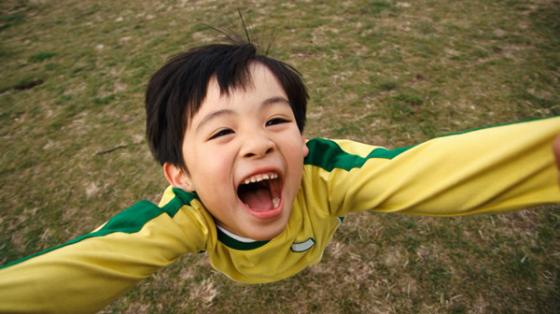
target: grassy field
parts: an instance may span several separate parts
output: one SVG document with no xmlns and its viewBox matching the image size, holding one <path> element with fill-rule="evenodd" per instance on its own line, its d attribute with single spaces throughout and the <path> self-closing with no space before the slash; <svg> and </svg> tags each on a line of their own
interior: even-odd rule
<svg viewBox="0 0 560 314">
<path fill-rule="evenodd" d="M 89 232 L 121 209 L 144 197 L 156 202 L 166 185 L 157 162 L 152 160 L 144 138 L 143 93 L 149 76 L 169 57 L 189 47 L 219 40 L 220 35 L 204 27 L 202 23 L 240 32 L 237 8 L 241 9 L 256 41 L 265 46 L 272 42 L 271 54 L 294 65 L 302 72 L 311 96 L 306 135 L 352 139 L 390 147 L 409 145 L 453 131 L 560 114 L 560 2 L 552 0 L 393 1 L 389 0 L 323 1 L 152 1 L 4 0 L 0 2 L 0 234 L 0 264 Z M 560 309 L 560 211 L 556 207 L 501 215 L 449 219 L 415 218 L 396 215 L 363 214 L 349 217 L 339 231 L 320 264 L 279 283 L 251 286 L 234 283 L 210 268 L 204 256 L 187 256 L 149 278 L 105 309 L 105 313 L 247 312 L 262 313 L 312 312 L 323 313 L 558 313 Z"/>
</svg>

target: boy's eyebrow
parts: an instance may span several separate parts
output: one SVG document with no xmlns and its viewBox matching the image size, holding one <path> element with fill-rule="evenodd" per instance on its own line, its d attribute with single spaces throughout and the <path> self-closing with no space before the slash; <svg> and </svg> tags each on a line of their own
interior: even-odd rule
<svg viewBox="0 0 560 314">
<path fill-rule="evenodd" d="M 211 113 L 205 116 L 200 122 L 196 128 L 197 132 L 199 130 L 206 124 L 217 117 L 224 115 L 230 115 L 234 114 L 234 111 L 230 109 L 223 109 Z"/>
<path fill-rule="evenodd" d="M 261 103 L 261 106 L 267 106 L 271 105 L 275 103 L 285 103 L 289 105 L 289 101 L 284 97 L 278 96 L 274 97 L 272 97 L 267 99 Z"/>
<path fill-rule="evenodd" d="M 200 122 L 196 128 L 196 130 L 197 130 L 201 129 L 203 125 L 216 118 L 217 117 L 224 115 L 231 115 L 235 113 L 233 110 L 229 109 L 223 109 L 211 113 L 204 117 Z M 262 107 L 267 107 L 274 104 L 279 103 L 284 103 L 288 105 L 289 105 L 289 101 L 284 97 L 278 96 L 274 97 L 272 97 L 265 100 L 259 105 Z"/>
</svg>

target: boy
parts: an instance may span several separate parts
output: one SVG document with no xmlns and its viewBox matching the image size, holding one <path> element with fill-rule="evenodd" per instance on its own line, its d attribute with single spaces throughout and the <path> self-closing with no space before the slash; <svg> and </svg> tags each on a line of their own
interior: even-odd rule
<svg viewBox="0 0 560 314">
<path fill-rule="evenodd" d="M 343 140 L 312 139 L 307 141 L 303 136 L 307 96 L 305 87 L 296 70 L 281 62 L 258 54 L 251 44 L 202 46 L 173 58 L 152 76 L 146 95 L 147 136 L 150 147 L 171 186 L 165 192 L 159 206 L 146 201 L 140 202 L 118 214 L 95 231 L 56 247 L 7 265 L 0 272 L 0 311 L 48 311 L 59 312 L 96 311 L 142 279 L 186 253 L 206 251 L 213 267 L 237 281 L 248 283 L 264 283 L 286 278 L 319 261 L 326 246 L 345 215 L 353 211 L 399 212 L 414 215 L 446 216 L 501 212 L 540 204 L 560 202 L 553 159 L 550 148 L 554 135 L 560 133 L 560 118 L 553 118 L 438 138 L 416 146 L 391 150 Z"/>
</svg>

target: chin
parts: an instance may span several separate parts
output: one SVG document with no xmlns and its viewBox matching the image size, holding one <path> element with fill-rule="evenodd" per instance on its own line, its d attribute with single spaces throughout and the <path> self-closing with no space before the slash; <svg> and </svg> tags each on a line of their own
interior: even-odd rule
<svg viewBox="0 0 560 314">
<path fill-rule="evenodd" d="M 284 221 L 276 221 L 274 224 L 266 226 L 257 226 L 249 233 L 248 233 L 246 237 L 259 241 L 270 240 L 277 236 L 283 232 L 287 225 L 287 219 Z"/>
</svg>

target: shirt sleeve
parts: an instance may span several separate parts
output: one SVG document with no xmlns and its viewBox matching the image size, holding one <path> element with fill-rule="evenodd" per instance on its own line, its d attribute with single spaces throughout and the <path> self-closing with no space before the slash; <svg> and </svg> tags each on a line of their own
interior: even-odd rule
<svg viewBox="0 0 560 314">
<path fill-rule="evenodd" d="M 388 149 L 347 141 L 313 140 L 309 142 L 310 152 L 305 164 L 314 168 L 324 193 L 328 196 L 329 214 L 341 216 L 351 211 L 397 212 L 414 215 L 449 216 L 502 212 L 543 204 L 560 203 L 560 191 L 558 187 L 557 173 L 551 148 L 554 137 L 560 134 L 560 117 L 520 123 L 484 129 L 432 139 L 416 146 L 394 149 Z"/>
<path fill-rule="evenodd" d="M 142 201 L 119 213 L 95 231 L 39 253 L 5 265 L 0 270 L 0 313 L 34 312 L 49 313 L 75 313 L 96 312 L 133 286 L 140 280 L 172 262 L 184 253 L 204 251 L 204 227 L 191 212 L 188 206 L 184 206 L 176 198 L 161 208 L 147 201 Z"/>
</svg>

